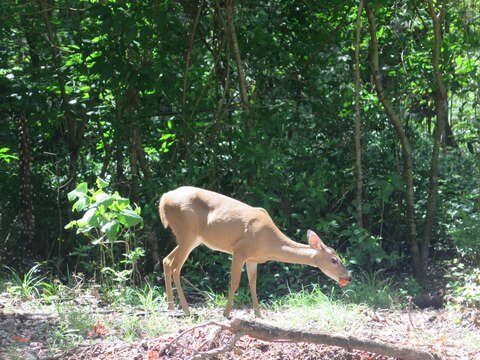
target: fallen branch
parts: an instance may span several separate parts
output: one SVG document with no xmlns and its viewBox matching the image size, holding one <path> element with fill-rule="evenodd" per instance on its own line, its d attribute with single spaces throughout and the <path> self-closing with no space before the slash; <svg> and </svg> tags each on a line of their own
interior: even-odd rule
<svg viewBox="0 0 480 360">
<path fill-rule="evenodd" d="M 292 342 L 297 342 L 316 343 L 342 347 L 350 350 L 355 349 L 403 359 L 404 360 L 438 360 L 442 358 L 439 355 L 434 353 L 416 349 L 409 347 L 377 342 L 372 340 L 359 338 L 352 336 L 334 335 L 321 332 L 309 332 L 297 330 L 288 330 L 252 321 L 247 321 L 235 318 L 230 323 L 231 331 L 236 334 L 243 333 L 255 338 L 266 341 L 277 341 L 286 340 Z"/>
<path fill-rule="evenodd" d="M 216 337 L 223 330 L 228 330 L 234 335 L 227 343 L 214 349 L 202 352 L 195 350 L 193 355 L 187 359 L 192 360 L 197 360 L 204 359 L 224 353 L 232 350 L 237 342 L 244 334 L 260 340 L 274 342 L 285 342 L 314 343 L 342 347 L 350 351 L 354 349 L 402 359 L 403 360 L 441 360 L 441 356 L 435 353 L 417 349 L 410 347 L 378 342 L 372 340 L 349 336 L 319 332 L 310 332 L 290 329 L 289 330 L 253 321 L 248 321 L 236 318 L 227 323 L 221 323 L 212 321 L 192 327 L 184 331 L 174 339 L 166 348 L 173 348 L 181 337 L 190 332 L 201 327 L 212 326 L 218 326 L 220 330 L 215 333 Z"/>
</svg>

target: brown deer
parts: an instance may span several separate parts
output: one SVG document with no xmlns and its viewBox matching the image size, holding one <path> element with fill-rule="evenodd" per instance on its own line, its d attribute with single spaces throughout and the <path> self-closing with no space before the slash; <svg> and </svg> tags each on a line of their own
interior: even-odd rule
<svg viewBox="0 0 480 360">
<path fill-rule="evenodd" d="M 180 277 L 181 269 L 190 252 L 202 243 L 212 249 L 232 255 L 231 280 L 224 316 L 228 317 L 232 309 L 234 295 L 239 285 L 242 267 L 246 264 L 248 278 L 255 316 L 262 317 L 256 291 L 257 264 L 272 260 L 298 264 L 306 264 L 320 268 L 326 275 L 338 282 L 342 286 L 347 285 L 351 280 L 350 274 L 341 262 L 334 249 L 327 247 L 311 229 L 307 231 L 308 245 L 292 241 L 279 230 L 265 209 L 250 206 L 242 202 L 218 193 L 195 187 L 184 186 L 163 194 L 160 200 L 159 209 L 161 221 L 166 228 L 170 227 L 176 238 L 177 245 L 173 251 L 163 259 L 163 264 L 168 305 L 169 311 L 174 309 L 172 282 L 173 277 L 182 309 L 187 314 L 191 314 L 181 286 Z"/>
</svg>

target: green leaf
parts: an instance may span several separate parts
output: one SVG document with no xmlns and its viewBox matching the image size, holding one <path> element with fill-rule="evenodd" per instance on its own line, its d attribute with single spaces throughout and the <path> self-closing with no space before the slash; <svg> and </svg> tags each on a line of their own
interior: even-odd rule
<svg viewBox="0 0 480 360">
<path fill-rule="evenodd" d="M 111 220 L 104 225 L 102 226 L 101 231 L 106 234 L 107 238 L 111 241 L 115 241 L 117 238 L 117 236 L 120 231 L 120 225 L 118 221 L 116 220 Z"/>
<path fill-rule="evenodd" d="M 98 208 L 92 208 L 86 211 L 86 212 L 81 219 L 77 221 L 80 228 L 81 227 L 86 226 L 86 225 L 95 226 L 94 223 L 98 223 L 98 221 L 95 217 L 97 209 Z"/>
<path fill-rule="evenodd" d="M 74 199 L 80 198 L 85 196 L 88 190 L 88 186 L 86 182 L 81 182 L 83 183 L 79 183 L 76 188 L 67 194 L 68 200 L 71 201 L 76 200 Z"/>
<path fill-rule="evenodd" d="M 114 202 L 111 204 L 110 209 L 114 211 L 120 212 L 128 207 L 129 207 L 129 200 L 118 196 L 119 197 L 116 197 Z"/>
<path fill-rule="evenodd" d="M 103 205 L 107 207 L 109 207 L 114 201 L 114 200 L 110 194 L 107 194 L 102 191 L 100 191 L 95 194 L 95 201 L 97 205 Z"/>
<path fill-rule="evenodd" d="M 102 179 L 101 178 L 97 178 L 96 180 L 96 184 L 99 189 L 103 189 L 107 187 L 108 185 L 108 183 Z"/>
<path fill-rule="evenodd" d="M 139 215 L 134 211 L 130 209 L 125 209 L 123 210 L 122 210 L 120 215 L 119 217 L 120 223 L 127 227 L 131 227 L 140 224 L 143 220 L 141 216 Z"/>
<path fill-rule="evenodd" d="M 77 221 L 75 220 L 71 221 L 63 228 L 66 229 L 70 229 L 74 227 L 75 226 L 77 226 Z"/>
<path fill-rule="evenodd" d="M 72 210 L 75 211 L 81 211 L 85 209 L 89 204 L 88 198 L 86 196 L 82 196 L 84 197 L 81 197 L 76 201 L 72 207 Z"/>
</svg>

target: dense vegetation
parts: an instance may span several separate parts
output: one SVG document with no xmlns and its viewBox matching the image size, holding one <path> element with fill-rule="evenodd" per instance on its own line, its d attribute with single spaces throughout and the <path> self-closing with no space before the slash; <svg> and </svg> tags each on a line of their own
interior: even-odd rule
<svg viewBox="0 0 480 360">
<path fill-rule="evenodd" d="M 316 229 L 325 242 L 338 249 L 354 272 L 380 270 L 412 273 L 419 283 L 424 283 L 429 263 L 476 267 L 480 266 L 480 4 L 479 0 L 373 1 L 346 1 L 157 0 L 2 0 L 0 7 L 0 263 L 26 270 L 38 261 L 64 280 L 77 273 L 122 281 L 139 281 L 161 267 L 159 260 L 173 248 L 172 236 L 160 226 L 156 205 L 161 194 L 185 183 L 208 188 L 267 209 L 281 229 L 295 240 L 304 241 L 306 228 Z M 205 289 L 225 291 L 229 261 L 225 255 L 198 248 L 183 269 L 189 280 Z M 314 269 L 272 262 L 261 269 L 259 290 L 269 294 L 323 279 Z"/>
</svg>

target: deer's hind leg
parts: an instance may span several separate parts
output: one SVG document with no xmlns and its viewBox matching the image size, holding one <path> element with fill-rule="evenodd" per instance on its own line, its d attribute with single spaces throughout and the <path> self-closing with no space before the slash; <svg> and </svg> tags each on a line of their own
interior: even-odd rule
<svg viewBox="0 0 480 360">
<path fill-rule="evenodd" d="M 183 246 L 179 245 L 178 249 L 172 262 L 172 272 L 173 278 L 177 291 L 181 306 L 186 315 L 190 315 L 189 307 L 184 294 L 183 289 L 181 285 L 180 274 L 181 276 L 181 270 L 188 256 L 193 249 L 198 246 L 198 243 L 192 242 L 187 246 Z"/>
<path fill-rule="evenodd" d="M 180 246 L 176 246 L 174 250 L 167 255 L 163 260 L 164 279 L 165 285 L 166 294 L 167 296 L 168 310 L 174 310 L 174 304 L 172 284 L 172 264 L 179 247 Z"/>
<path fill-rule="evenodd" d="M 252 304 L 254 311 L 256 317 L 262 318 L 262 315 L 260 310 L 260 306 L 258 301 L 256 289 L 257 271 L 257 265 L 259 265 L 255 262 L 246 261 L 246 265 L 248 278 L 252 301 Z"/>
<path fill-rule="evenodd" d="M 241 272 L 246 260 L 244 256 L 238 253 L 234 252 L 232 257 L 231 276 L 230 287 L 228 295 L 227 302 L 224 312 L 224 317 L 228 317 L 233 307 L 233 303 L 234 295 L 239 285 L 241 276 Z"/>
</svg>

